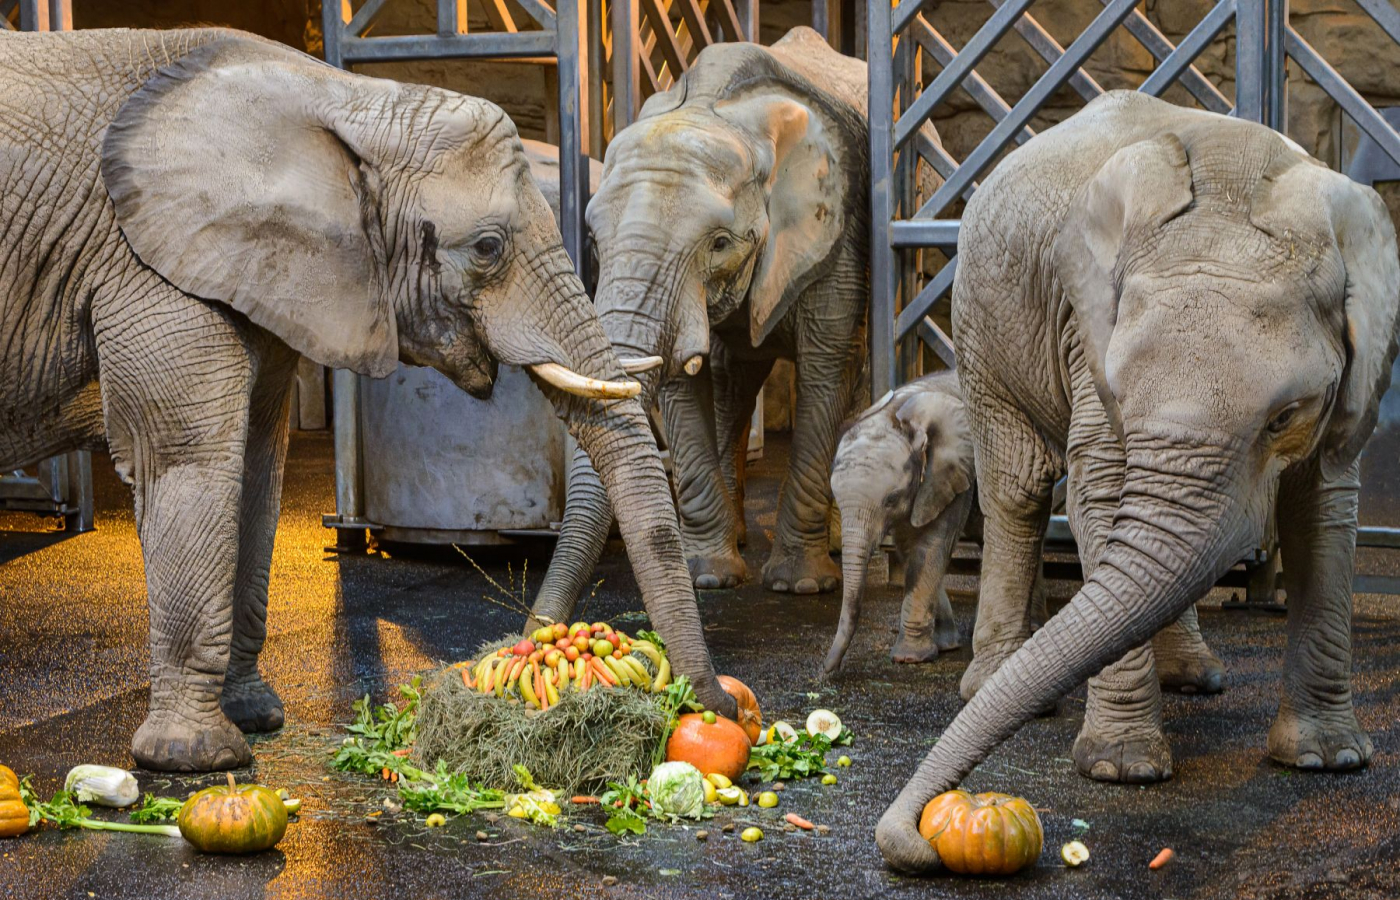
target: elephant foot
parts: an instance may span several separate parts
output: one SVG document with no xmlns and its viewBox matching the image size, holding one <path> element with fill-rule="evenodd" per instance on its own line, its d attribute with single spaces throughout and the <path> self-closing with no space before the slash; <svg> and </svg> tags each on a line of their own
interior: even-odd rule
<svg viewBox="0 0 1400 900">
<path fill-rule="evenodd" d="M 728 589 L 736 587 L 748 578 L 746 563 L 735 549 L 730 551 L 694 555 L 687 557 L 688 568 L 695 588 L 702 590 Z"/>
<path fill-rule="evenodd" d="M 891 658 L 895 663 L 914 664 L 933 661 L 941 653 L 961 648 L 956 629 L 936 628 L 932 630 L 903 628 L 891 652 Z"/>
<path fill-rule="evenodd" d="M 1103 782 L 1131 784 L 1147 784 L 1168 780 L 1172 775 L 1172 763 L 1170 749 L 1160 729 L 1109 736 L 1091 733 L 1087 722 L 1075 742 L 1072 755 L 1078 770 L 1084 776 Z"/>
<path fill-rule="evenodd" d="M 253 760 L 252 752 L 236 725 L 220 713 L 214 724 L 199 724 L 168 713 L 152 712 L 138 729 L 132 741 L 132 754 L 140 768 L 159 771 L 202 772 L 232 769 L 250 765 Z"/>
<path fill-rule="evenodd" d="M 1155 661 L 1159 682 L 1162 688 L 1184 694 L 1218 694 L 1223 690 L 1224 667 L 1222 662 L 1202 644 L 1202 653 L 1182 656 L 1157 654 Z"/>
<path fill-rule="evenodd" d="M 225 714 L 243 733 L 264 733 L 278 730 L 284 725 L 284 711 L 282 702 L 276 692 L 256 674 L 246 681 L 226 681 L 220 704 Z"/>
<path fill-rule="evenodd" d="M 820 547 L 786 553 L 776 546 L 763 570 L 762 576 L 765 588 L 778 593 L 813 594 L 830 592 L 838 589 L 841 583 L 840 568 L 831 558 L 823 543 Z"/>
<path fill-rule="evenodd" d="M 1271 758 L 1284 765 L 1312 771 L 1341 771 L 1357 769 L 1366 765 L 1373 753 L 1373 745 L 1365 731 L 1359 726 L 1351 709 L 1313 717 L 1281 709 L 1268 734 L 1268 751 Z"/>
</svg>

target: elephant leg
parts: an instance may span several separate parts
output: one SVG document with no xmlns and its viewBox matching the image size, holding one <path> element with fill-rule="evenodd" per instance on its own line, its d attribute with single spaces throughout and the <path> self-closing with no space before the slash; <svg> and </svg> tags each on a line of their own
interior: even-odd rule
<svg viewBox="0 0 1400 900">
<path fill-rule="evenodd" d="M 796 361 L 796 394 L 794 406 L 794 425 L 788 470 L 782 486 L 773 548 L 762 572 L 765 588 L 782 593 L 811 594 L 836 590 L 840 584 L 840 568 L 830 557 L 829 514 L 831 506 L 830 475 L 839 429 L 856 385 L 861 351 L 855 337 L 829 346 L 811 346 L 817 341 L 799 336 L 799 350 Z"/>
<path fill-rule="evenodd" d="M 278 518 L 289 427 L 288 418 L 291 380 L 299 356 L 278 341 L 266 340 L 258 349 L 258 372 L 251 399 L 239 526 L 239 548 L 233 600 L 233 631 L 228 672 L 221 701 L 224 712 L 244 733 L 277 731 L 284 723 L 283 704 L 274 690 L 262 679 L 257 661 L 265 641 L 270 568 Z"/>
<path fill-rule="evenodd" d="M 975 428 L 978 494 L 983 514 L 983 546 L 978 608 L 972 638 L 973 658 L 959 685 L 963 700 L 970 700 L 993 674 L 1032 634 L 1031 612 L 1041 576 L 1044 538 L 1049 519 L 1054 482 L 1059 478 L 1060 461 L 1041 434 L 1013 403 L 989 391 L 968 392 L 968 408 L 979 419 Z"/>
<path fill-rule="evenodd" d="M 157 290 L 154 298 L 131 298 L 118 325 L 95 322 L 108 436 L 118 473 L 133 486 L 137 532 L 143 552 L 150 621 L 150 698 L 148 715 L 133 737 L 132 753 L 139 766 L 156 770 L 201 772 L 249 765 L 252 754 L 238 727 L 222 712 L 221 703 L 233 629 L 233 596 L 239 553 L 239 519 L 252 374 L 248 350 L 228 315 L 191 299 Z"/>
<path fill-rule="evenodd" d="M 1355 463 L 1334 483 L 1323 483 L 1315 472 L 1285 476 L 1280 488 L 1277 516 L 1287 604 L 1287 648 L 1284 661 L 1283 690 L 1279 711 L 1268 735 L 1268 752 L 1275 761 L 1309 770 L 1345 770 L 1364 766 L 1373 754 L 1373 744 L 1354 716 L 1351 687 L 1351 627 L 1359 463 Z"/>
<path fill-rule="evenodd" d="M 694 376 L 683 375 L 664 384 L 660 393 L 662 413 L 675 473 L 683 548 L 694 586 L 700 589 L 732 588 L 746 579 L 748 570 L 738 550 L 735 503 L 724 482 L 715 436 L 710 365 Z"/>
<path fill-rule="evenodd" d="M 716 434 L 722 476 L 735 505 L 737 542 L 741 546 L 747 543 L 747 525 L 744 510 L 744 482 L 750 426 L 758 395 L 777 360 L 737 360 L 721 340 L 713 340 L 712 347 L 713 380 Z"/>
<path fill-rule="evenodd" d="M 1205 642 L 1201 634 L 1196 606 L 1192 605 L 1181 617 L 1156 635 L 1153 640 L 1153 648 L 1159 681 L 1163 688 L 1186 694 L 1217 694 L 1223 689 L 1224 665 Z"/>
<path fill-rule="evenodd" d="M 948 597 L 942 583 L 971 505 L 973 492 L 969 490 L 961 495 L 918 535 L 904 554 L 907 558 L 905 580 L 906 589 L 901 610 L 900 633 L 891 654 L 895 663 L 915 663 L 931 661 L 941 652 L 957 649 L 961 646 L 957 623 Z"/>
<path fill-rule="evenodd" d="M 1148 783 L 1171 777 L 1171 752 L 1161 729 L 1161 691 L 1151 642 L 1136 648 L 1089 680 L 1085 718 L 1071 753 L 1081 774 L 1106 782 Z M 1077 387 L 1067 449 L 1070 521 L 1077 541 L 1086 579 L 1094 571 L 1103 555 L 1121 497 L 1126 457 L 1088 378 L 1080 378 Z"/>
</svg>

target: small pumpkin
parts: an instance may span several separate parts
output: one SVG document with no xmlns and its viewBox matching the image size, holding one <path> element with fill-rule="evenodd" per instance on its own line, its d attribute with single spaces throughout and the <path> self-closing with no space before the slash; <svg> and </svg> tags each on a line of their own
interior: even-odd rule
<svg viewBox="0 0 1400 900">
<path fill-rule="evenodd" d="M 974 795 L 967 791 L 955 790 L 938 795 L 926 805 L 920 818 L 919 832 L 937 851 L 942 862 L 950 871 L 963 874 L 1011 875 L 1034 863 L 1041 853 L 1044 838 L 1042 826 L 1035 810 L 1027 800 L 1000 793 L 982 793 Z"/>
<path fill-rule="evenodd" d="M 666 760 L 690 763 L 704 775 L 718 773 L 731 780 L 737 780 L 747 768 L 750 751 L 750 741 L 743 729 L 732 720 L 716 716 L 714 723 L 707 723 L 701 714 L 691 713 L 681 716 L 666 746 Z"/>
<path fill-rule="evenodd" d="M 717 679 L 721 687 L 735 699 L 738 705 L 737 722 L 747 735 L 751 744 L 757 744 L 762 731 L 762 719 L 758 701 L 754 692 L 736 678 L 721 674 Z"/>
<path fill-rule="evenodd" d="M 7 767 L 0 765 L 0 838 L 17 836 L 26 833 L 30 827 L 30 811 L 20 798 L 19 787 L 19 780 L 15 773 Z"/>
<path fill-rule="evenodd" d="M 238 786 L 230 772 L 227 785 L 208 788 L 199 792 L 185 802 L 178 815 L 177 822 L 181 835 L 202 852 L 242 854 L 259 852 L 275 846 L 285 833 L 288 821 L 287 811 L 283 801 L 273 790 L 257 785 Z"/>
</svg>

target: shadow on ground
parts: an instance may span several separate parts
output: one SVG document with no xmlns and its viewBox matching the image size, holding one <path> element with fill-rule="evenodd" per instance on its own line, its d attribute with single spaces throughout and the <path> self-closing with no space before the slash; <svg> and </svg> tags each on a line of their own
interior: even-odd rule
<svg viewBox="0 0 1400 900">
<path fill-rule="evenodd" d="M 643 838 L 615 839 L 594 812 L 569 818 L 584 829 L 551 832 L 470 815 L 431 832 L 409 817 L 370 824 L 389 792 L 380 783 L 333 773 L 326 765 L 354 699 L 367 692 L 386 700 L 393 686 L 439 660 L 459 660 L 482 641 L 519 627 L 520 615 L 482 599 L 495 591 L 456 553 L 383 552 L 341 557 L 324 551 L 332 536 L 318 525 L 333 498 L 329 437 L 299 434 L 293 441 L 273 574 L 269 640 L 262 669 L 286 701 L 288 728 L 256 740 L 256 769 L 241 776 L 288 788 L 305 799 L 305 811 L 276 852 L 249 858 L 202 857 L 179 841 L 134 835 L 44 832 L 0 843 L 0 894 L 7 898 L 475 897 L 756 897 L 1177 898 L 1396 898 L 1400 883 L 1400 605 L 1394 597 L 1357 597 L 1355 689 L 1359 714 L 1378 748 L 1370 769 L 1352 775 L 1301 775 L 1274 766 L 1263 757 L 1264 737 L 1276 705 L 1284 637 L 1281 617 L 1220 611 L 1217 596 L 1202 612 L 1203 631 L 1228 666 L 1227 692 L 1217 698 L 1166 698 L 1166 726 L 1175 753 L 1176 779 L 1148 789 L 1099 785 L 1077 776 L 1067 755 L 1084 710 L 1082 689 L 1061 702 L 1058 716 L 1031 722 L 968 779 L 969 788 L 1021 793 L 1042 810 L 1048 850 L 1035 869 L 1011 879 L 901 878 L 884 868 L 873 843 L 873 824 L 960 704 L 956 691 L 967 650 L 922 666 L 894 666 L 888 658 L 898 611 L 898 593 L 887 589 L 869 601 L 845 671 L 829 684 L 815 678 L 837 618 L 838 597 L 783 597 L 752 586 L 702 594 L 701 607 L 718 666 L 756 689 L 768 718 L 799 722 L 816 705 L 835 709 L 858 736 L 840 785 L 790 784 L 778 809 L 732 812 L 706 824 L 711 840 L 697 842 L 694 829 L 655 827 Z M 40 533 L 47 525 L 33 516 L 0 515 L 0 760 L 54 791 L 67 767 L 84 762 L 131 766 L 127 742 L 144 715 L 148 685 L 144 586 L 128 493 L 98 459 L 98 531 L 72 538 Z M 769 440 L 769 457 L 755 467 L 751 484 L 749 566 L 757 573 L 768 549 L 784 445 Z M 641 604 L 619 544 L 612 544 L 587 617 L 629 623 Z M 473 554 L 500 583 L 528 566 L 531 593 L 548 562 L 548 545 Z M 1084 820 L 1093 859 L 1079 870 L 1065 870 L 1054 851 L 1077 832 L 1072 820 Z M 175 795 L 212 781 L 141 774 L 142 789 Z M 831 828 L 830 836 L 783 833 L 780 816 L 790 810 Z M 727 821 L 764 826 L 766 840 L 749 846 L 718 828 Z M 966 633 L 973 613 L 972 582 L 961 580 L 953 600 Z M 1146 864 L 1165 845 L 1178 854 L 1168 868 L 1150 873 Z M 1366 557 L 1370 571 L 1394 574 L 1396 557 Z"/>
</svg>

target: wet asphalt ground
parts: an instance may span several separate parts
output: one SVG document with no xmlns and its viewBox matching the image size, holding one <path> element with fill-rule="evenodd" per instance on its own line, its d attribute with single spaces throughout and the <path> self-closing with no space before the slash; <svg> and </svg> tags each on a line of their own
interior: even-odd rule
<svg viewBox="0 0 1400 900">
<path fill-rule="evenodd" d="M 888 588 L 869 600 L 845 671 L 830 684 L 815 678 L 838 617 L 839 598 L 774 596 L 753 585 L 703 594 L 700 602 L 716 664 L 757 691 L 766 719 L 800 722 L 817 705 L 835 709 L 857 736 L 839 785 L 789 783 L 776 810 L 725 811 L 704 825 L 711 838 L 697 842 L 696 827 L 652 826 L 644 837 L 615 838 L 595 809 L 568 816 L 569 828 L 554 832 L 476 814 L 430 831 L 416 818 L 383 811 L 388 785 L 327 768 L 354 699 L 367 692 L 386 700 L 395 685 L 440 660 L 459 660 L 481 641 L 519 627 L 520 615 L 484 601 L 485 581 L 460 556 L 391 549 L 348 556 L 325 552 L 332 536 L 318 522 L 334 501 L 328 434 L 294 436 L 274 567 L 264 673 L 285 699 L 287 728 L 255 740 L 256 766 L 239 777 L 288 788 L 306 804 L 277 850 L 244 859 L 200 856 L 180 840 L 135 835 L 45 830 L 0 844 L 0 896 L 7 898 L 385 898 L 532 897 L 761 898 L 1259 898 L 1400 898 L 1400 599 L 1358 595 L 1355 620 L 1357 709 L 1377 748 L 1369 769 L 1347 775 L 1304 775 L 1278 767 L 1264 757 L 1264 738 L 1277 703 L 1284 636 L 1281 616 L 1221 610 L 1219 590 L 1202 609 L 1202 631 L 1227 665 L 1226 693 L 1214 698 L 1167 696 L 1164 719 L 1175 756 L 1175 779 L 1144 788 L 1096 784 L 1077 775 L 1068 755 L 1083 713 L 1083 689 L 1061 701 L 1058 715 L 1029 723 L 971 776 L 966 787 L 1026 795 L 1041 811 L 1048 849 L 1034 869 L 1009 879 L 904 878 L 885 868 L 872 841 L 875 820 L 960 705 L 956 687 L 969 655 L 965 648 L 923 666 L 895 666 L 888 657 L 898 613 L 898 591 Z M 69 767 L 82 762 L 130 766 L 129 740 L 145 713 L 148 686 L 144 586 L 128 493 L 98 457 L 98 530 L 67 538 L 33 515 L 0 514 L 0 760 L 52 793 Z M 757 464 L 751 478 L 749 566 L 756 574 L 768 551 L 783 445 L 770 439 L 768 458 Z M 586 616 L 638 628 L 640 603 L 619 543 L 613 542 L 599 574 L 605 579 Z M 531 595 L 548 560 L 549 545 L 473 553 L 499 581 L 528 565 Z M 178 796 L 216 780 L 141 773 L 142 789 Z M 1057 848 L 1079 833 L 1078 818 L 1093 858 L 1077 871 L 1061 866 Z M 782 831 L 781 816 L 791 810 L 832 829 L 828 836 Z M 1396 574 L 1400 550 L 1363 556 L 1365 571 Z M 749 845 L 720 830 L 728 822 L 763 826 L 767 838 Z M 973 612 L 972 594 L 959 591 L 953 601 L 966 636 Z M 1155 873 L 1146 866 L 1163 846 L 1175 849 L 1175 861 Z M 1056 594 L 1067 598 L 1076 585 L 1058 584 Z"/>
</svg>

